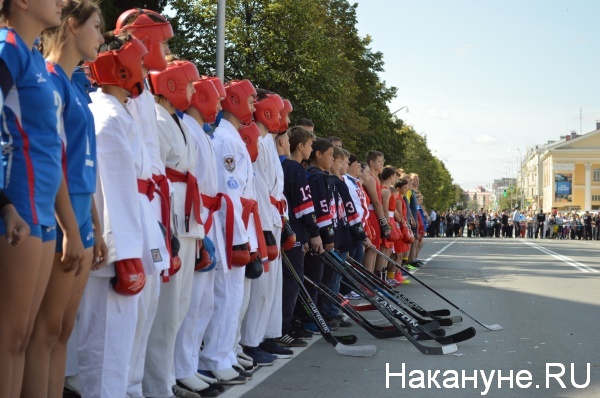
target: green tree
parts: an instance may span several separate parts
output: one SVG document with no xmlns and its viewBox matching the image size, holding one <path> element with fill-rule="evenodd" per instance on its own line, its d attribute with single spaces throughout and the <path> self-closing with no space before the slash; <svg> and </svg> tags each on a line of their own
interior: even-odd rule
<svg viewBox="0 0 600 398">
<path fill-rule="evenodd" d="M 152 10 L 161 13 L 166 6 L 168 0 L 150 0 L 146 1 L 126 0 L 103 0 L 100 5 L 105 23 L 106 30 L 110 30 L 114 29 L 117 20 L 121 13 L 132 8 L 140 8 Z"/>
</svg>

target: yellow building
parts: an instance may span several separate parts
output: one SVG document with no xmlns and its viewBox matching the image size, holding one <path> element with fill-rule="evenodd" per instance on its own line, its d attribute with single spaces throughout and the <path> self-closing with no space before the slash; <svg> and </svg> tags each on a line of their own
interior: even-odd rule
<svg viewBox="0 0 600 398">
<path fill-rule="evenodd" d="M 545 144 L 529 150 L 524 161 L 518 178 L 517 185 L 524 194 L 525 200 L 529 204 L 528 208 L 537 211 L 541 208 L 546 212 L 552 209 L 563 210 L 593 210 L 600 209 L 600 123 L 597 123 L 597 130 L 584 135 L 571 134 L 563 137 L 558 141 Z"/>
</svg>

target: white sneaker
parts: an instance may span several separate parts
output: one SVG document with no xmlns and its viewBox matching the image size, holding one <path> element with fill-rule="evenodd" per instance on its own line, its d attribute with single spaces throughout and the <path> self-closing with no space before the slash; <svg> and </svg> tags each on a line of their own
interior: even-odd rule
<svg viewBox="0 0 600 398">
<path fill-rule="evenodd" d="M 217 380 L 216 378 L 212 378 L 208 376 L 196 372 L 195 375 L 196 377 L 200 379 L 204 382 L 208 384 L 213 384 L 217 382 Z"/>
<path fill-rule="evenodd" d="M 64 387 L 70 390 L 79 395 L 81 395 L 81 391 L 79 381 L 78 375 L 73 375 L 75 376 L 66 376 L 65 379 L 64 383 Z"/>
</svg>

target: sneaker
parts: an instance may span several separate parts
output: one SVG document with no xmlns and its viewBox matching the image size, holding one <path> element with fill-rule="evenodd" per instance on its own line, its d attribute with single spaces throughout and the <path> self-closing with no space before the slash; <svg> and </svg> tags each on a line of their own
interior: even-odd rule
<svg viewBox="0 0 600 398">
<path fill-rule="evenodd" d="M 340 326 L 340 320 L 337 318 L 333 316 L 331 317 L 327 317 L 326 315 L 325 320 L 327 324 L 331 330 L 337 330 Z"/>
<path fill-rule="evenodd" d="M 388 279 L 387 278 L 386 283 L 391 287 L 393 288 L 399 285 L 399 283 L 394 279 L 390 279 L 392 278 Z"/>
<path fill-rule="evenodd" d="M 258 364 L 250 358 L 250 360 L 247 359 L 243 357 L 238 354 L 237 358 L 236 358 L 239 365 L 243 367 L 246 372 L 251 372 L 255 370 L 258 366 Z"/>
<path fill-rule="evenodd" d="M 418 267 L 415 266 L 408 263 L 407 262 L 404 266 L 409 270 L 412 271 L 416 270 Z"/>
<path fill-rule="evenodd" d="M 307 323 L 304 323 L 303 325 L 304 329 L 314 334 L 320 335 L 321 333 L 320 329 L 317 327 L 315 323 L 311 322 Z"/>
<path fill-rule="evenodd" d="M 304 329 L 303 327 L 298 327 L 300 328 L 292 328 L 288 334 L 292 337 L 296 339 L 304 340 L 308 340 L 312 339 L 313 335 L 313 333 Z"/>
<path fill-rule="evenodd" d="M 264 351 L 257 347 L 247 347 L 247 346 L 243 348 L 244 353 L 252 358 L 256 361 L 259 366 L 268 366 L 273 365 L 277 358 L 277 356 L 268 353 Z"/>
<path fill-rule="evenodd" d="M 173 396 L 172 398 L 200 398 L 202 397 L 198 394 L 194 392 L 187 390 L 176 385 L 175 384 L 172 388 Z"/>
<path fill-rule="evenodd" d="M 80 388 L 78 375 L 73 375 L 75 376 L 66 376 L 65 379 L 64 384 L 64 388 L 77 395 L 81 395 L 81 390 Z"/>
<path fill-rule="evenodd" d="M 240 376 L 244 377 L 248 380 L 251 380 L 253 377 L 252 373 L 246 371 L 239 365 L 237 364 L 233 366 L 233 368 Z"/>
<path fill-rule="evenodd" d="M 292 357 L 293 351 L 289 349 L 283 347 L 278 344 L 272 339 L 265 339 L 259 346 L 259 348 L 268 353 L 276 356 L 280 359 L 287 359 Z M 305 346 L 307 345 L 303 340 L 297 340 Z"/>
<path fill-rule="evenodd" d="M 231 385 L 244 384 L 247 382 L 247 378 L 241 376 L 232 368 L 228 369 L 222 370 L 212 372 L 204 370 L 198 370 L 198 374 L 199 373 L 205 376 L 218 379 L 217 383 L 223 385 Z"/>
<path fill-rule="evenodd" d="M 297 338 L 289 334 L 286 334 L 282 336 L 282 337 L 274 339 L 273 340 L 274 343 L 284 345 L 282 346 L 295 347 L 305 347 L 309 344 L 303 340 L 299 338 Z M 277 355 L 275 354 L 277 353 L 266 350 L 264 350 L 272 354 Z M 263 347 L 260 348 L 263 349 Z M 311 336 L 312 338 L 312 333 Z"/>
<path fill-rule="evenodd" d="M 340 327 L 345 328 L 353 326 L 353 323 L 345 319 L 345 317 L 343 314 L 339 314 L 335 317 L 338 319 Z"/>
<path fill-rule="evenodd" d="M 362 296 L 353 291 L 350 292 L 350 293 L 344 296 L 344 299 L 349 300 L 358 300 L 362 299 Z"/>
</svg>

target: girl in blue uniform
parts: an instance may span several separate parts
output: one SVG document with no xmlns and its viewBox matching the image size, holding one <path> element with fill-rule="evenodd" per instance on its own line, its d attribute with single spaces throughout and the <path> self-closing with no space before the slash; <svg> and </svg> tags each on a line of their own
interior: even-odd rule
<svg viewBox="0 0 600 398">
<path fill-rule="evenodd" d="M 0 238 L 0 268 L 2 275 L 0 282 L 0 322 L 0 398 L 20 396 L 26 348 L 50 273 L 55 244 L 56 222 L 54 212 L 54 202 L 62 179 L 61 166 L 61 142 L 58 133 L 58 117 L 61 98 L 55 90 L 45 66 L 44 59 L 35 46 L 36 39 L 44 29 L 60 25 L 61 10 L 64 4 L 63 0 L 24 2 L 13 0 L 3 0 L 0 22 L 0 81 L 4 98 L 4 104 L 0 118 L 0 128 L 4 169 L 4 192 L 29 226 L 32 234 L 16 247 L 11 246 L 4 237 Z M 0 235 L 7 235 L 4 222 L 0 222 Z"/>
<path fill-rule="evenodd" d="M 35 323 L 31 340 L 26 353 L 25 374 L 22 397 L 45 397 L 58 398 L 62 396 L 66 357 L 66 346 L 73 327 L 79 303 L 92 266 L 98 267 L 104 264 L 107 253 L 92 196 L 96 188 L 96 141 L 93 115 L 89 109 L 85 95 L 72 81 L 72 74 L 80 61 L 94 61 L 97 57 L 99 46 L 103 43 L 101 14 L 98 7 L 92 0 L 70 0 L 62 10 L 62 23 L 59 27 L 46 30 L 42 37 L 42 45 L 51 79 L 62 100 L 62 111 L 59 117 L 61 127 L 60 134 L 63 146 L 63 165 L 64 181 L 59 190 L 56 205 L 66 215 L 59 222 L 54 259 L 50 279 Z M 68 263 L 65 259 L 69 253 L 82 252 L 81 260 Z"/>
</svg>

